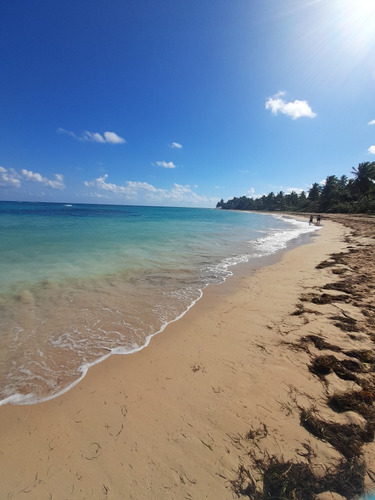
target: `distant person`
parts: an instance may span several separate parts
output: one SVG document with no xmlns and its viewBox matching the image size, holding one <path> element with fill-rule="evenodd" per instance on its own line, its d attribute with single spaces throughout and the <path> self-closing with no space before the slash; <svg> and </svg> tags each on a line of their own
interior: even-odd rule
<svg viewBox="0 0 375 500">
<path fill-rule="evenodd" d="M 317 217 L 317 225 L 320 225 L 321 221 L 321 217 L 320 213 Z"/>
<path fill-rule="evenodd" d="M 310 215 L 309 224 L 310 226 L 313 222 L 313 215 Z"/>
</svg>

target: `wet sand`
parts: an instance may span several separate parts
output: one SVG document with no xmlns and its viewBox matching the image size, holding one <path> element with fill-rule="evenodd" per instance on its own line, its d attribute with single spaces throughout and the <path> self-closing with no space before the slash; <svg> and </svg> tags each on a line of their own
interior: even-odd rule
<svg viewBox="0 0 375 500">
<path fill-rule="evenodd" d="M 270 462 L 302 463 L 317 477 L 324 477 L 342 463 L 359 466 L 365 460 L 362 476 L 364 490 L 375 488 L 375 446 L 371 439 L 373 362 L 372 357 L 375 319 L 374 280 L 375 218 L 334 218 L 323 220 L 323 227 L 309 244 L 290 249 L 279 262 L 256 270 L 241 267 L 224 285 L 208 287 L 200 301 L 182 318 L 153 339 L 147 349 L 129 356 L 114 356 L 91 369 L 83 381 L 67 393 L 48 402 L 30 406 L 4 406 L 0 408 L 0 498 L 55 499 L 221 499 L 246 498 L 254 489 L 261 491 Z M 329 405 L 331 395 L 367 390 L 367 407 L 335 411 Z M 339 442 L 349 431 L 370 428 L 366 436 L 358 432 L 343 451 L 331 436 L 332 426 L 320 437 L 313 423 L 323 423 L 339 424 Z M 325 493 L 318 498 L 334 498 L 332 493 Z"/>
</svg>

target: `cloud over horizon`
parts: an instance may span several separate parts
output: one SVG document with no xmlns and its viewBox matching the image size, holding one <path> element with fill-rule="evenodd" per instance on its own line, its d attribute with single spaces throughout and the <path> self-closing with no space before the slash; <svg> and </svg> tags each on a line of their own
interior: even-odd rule
<svg viewBox="0 0 375 500">
<path fill-rule="evenodd" d="M 19 188 L 21 185 L 21 181 L 20 181 L 18 173 L 13 169 L 7 169 L 4 167 L 0 166 L 0 187 L 12 187 Z"/>
<path fill-rule="evenodd" d="M 315 112 L 313 112 L 307 101 L 303 100 L 298 100 L 287 102 L 282 98 L 285 94 L 285 92 L 279 92 L 272 97 L 268 98 L 265 104 L 265 108 L 271 111 L 272 114 L 276 115 L 279 113 L 284 114 L 290 117 L 294 120 L 303 117 L 313 118 L 317 116 Z"/>
<path fill-rule="evenodd" d="M 26 170 L 22 168 L 21 173 L 25 180 L 40 183 L 45 186 L 53 189 L 57 189 L 61 190 L 65 188 L 64 178 L 62 174 L 55 174 L 53 180 L 47 178 L 42 176 L 41 174 Z"/>
<path fill-rule="evenodd" d="M 95 132 L 85 131 L 79 136 L 73 132 L 66 130 L 62 128 L 58 128 L 56 133 L 60 134 L 67 135 L 73 138 L 82 142 L 89 142 L 115 144 L 123 144 L 127 141 L 114 132 L 107 131 L 102 134 Z"/>
<path fill-rule="evenodd" d="M 92 181 L 84 181 L 84 187 L 98 190 L 90 193 L 91 197 L 110 197 L 111 193 L 120 196 L 128 201 L 135 202 L 144 202 L 162 205 L 173 205 L 177 203 L 187 206 L 201 206 L 199 207 L 211 206 L 219 200 L 216 198 L 210 198 L 196 194 L 189 185 L 182 185 L 174 183 L 171 189 L 158 188 L 146 182 L 136 181 L 127 181 L 122 185 L 107 182 L 108 174 L 102 176 L 97 178 Z M 109 196 L 105 196 L 106 192 Z"/>
<path fill-rule="evenodd" d="M 368 148 L 368 152 L 371 154 L 374 154 L 375 156 L 375 145 L 373 145 Z"/>
<path fill-rule="evenodd" d="M 41 184 L 46 187 L 53 189 L 63 190 L 65 187 L 64 178 L 62 174 L 54 174 L 54 179 L 50 179 L 41 175 L 40 173 L 34 172 L 29 170 L 23 169 L 18 173 L 14 168 L 7 169 L 4 167 L 0 166 L 0 187 L 9 187 L 20 188 L 22 185 L 22 181 L 29 181 Z"/>
<path fill-rule="evenodd" d="M 184 147 L 181 144 L 176 142 L 172 142 L 170 146 L 170 148 L 175 149 L 181 149 Z"/>
</svg>

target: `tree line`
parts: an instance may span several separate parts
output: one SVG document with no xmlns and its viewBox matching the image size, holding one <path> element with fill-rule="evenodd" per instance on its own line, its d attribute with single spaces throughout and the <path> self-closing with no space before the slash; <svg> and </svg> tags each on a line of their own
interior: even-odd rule
<svg viewBox="0 0 375 500">
<path fill-rule="evenodd" d="M 235 210 L 296 211 L 304 212 L 341 213 L 362 213 L 375 214 L 375 162 L 365 162 L 359 164 L 357 168 L 353 168 L 351 172 L 355 177 L 349 179 L 345 174 L 339 178 L 334 175 L 328 176 L 323 184 L 314 183 L 308 191 L 299 193 L 292 191 L 289 195 L 281 191 L 277 195 L 273 192 L 258 198 L 249 198 L 245 196 L 232 198 L 225 203 L 223 199 L 215 205 L 218 208 Z"/>
</svg>

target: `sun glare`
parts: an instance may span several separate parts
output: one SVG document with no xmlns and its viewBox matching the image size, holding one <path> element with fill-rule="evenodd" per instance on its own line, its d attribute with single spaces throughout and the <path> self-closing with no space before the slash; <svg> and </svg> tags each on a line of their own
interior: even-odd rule
<svg viewBox="0 0 375 500">
<path fill-rule="evenodd" d="M 353 2 L 356 8 L 358 5 L 358 8 L 362 15 L 366 16 L 369 15 L 374 15 L 375 11 L 375 1 L 373 0 L 355 0 L 357 1 Z"/>
<path fill-rule="evenodd" d="M 375 0 L 340 0 L 336 3 L 336 7 L 339 17 L 339 21 L 343 34 L 352 45 L 355 50 L 363 49 L 367 51 L 371 48 L 370 47 L 375 41 Z"/>
</svg>

